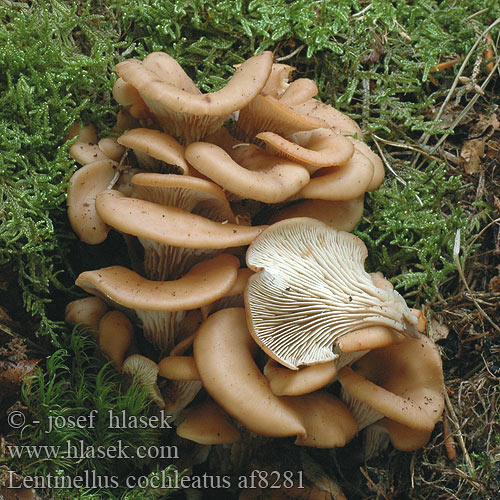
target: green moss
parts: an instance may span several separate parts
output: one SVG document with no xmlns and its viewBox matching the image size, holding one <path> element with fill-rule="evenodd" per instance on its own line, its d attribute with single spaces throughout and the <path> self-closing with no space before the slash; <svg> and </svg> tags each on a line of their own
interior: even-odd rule
<svg viewBox="0 0 500 500">
<path fill-rule="evenodd" d="M 167 476 L 175 470 L 174 459 L 143 458 L 144 450 L 151 448 L 153 456 L 161 446 L 168 429 L 158 429 L 156 419 L 148 426 L 134 422 L 146 422 L 149 417 L 155 419 L 155 409 L 145 389 L 136 383 L 124 387 L 117 371 L 99 355 L 94 354 L 96 347 L 94 341 L 83 331 L 77 328 L 61 340 L 64 346 L 49 357 L 43 371 L 41 369 L 23 385 L 22 403 L 27 407 L 31 421 L 23 428 L 17 450 L 7 461 L 9 468 L 24 476 L 32 477 L 83 476 L 91 472 L 108 480 L 111 487 L 90 488 L 88 494 L 92 497 L 93 491 L 99 490 L 100 498 L 117 498 L 123 494 L 127 498 L 139 498 L 123 485 L 129 474 L 148 476 L 151 472 L 167 468 Z M 104 485 L 105 479 L 95 480 L 85 480 L 85 485 Z M 60 498 L 68 498 L 68 488 L 62 488 L 67 491 Z M 114 488 L 110 478 L 114 478 L 118 487 Z M 39 454 L 30 456 L 30 451 L 25 446 Z M 149 497 L 143 489 L 137 493 Z M 55 494 L 57 489 L 44 491 Z"/>
</svg>

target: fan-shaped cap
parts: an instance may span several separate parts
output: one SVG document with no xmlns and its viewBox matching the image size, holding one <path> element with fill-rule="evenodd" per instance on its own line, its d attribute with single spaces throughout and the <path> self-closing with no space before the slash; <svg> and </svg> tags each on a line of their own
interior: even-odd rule
<svg viewBox="0 0 500 500">
<path fill-rule="evenodd" d="M 203 385 L 209 394 L 232 416 L 253 432 L 267 436 L 280 437 L 306 434 L 298 415 L 283 403 L 270 389 L 267 380 L 258 369 L 252 355 L 256 347 L 247 329 L 244 308 L 230 308 L 218 311 L 209 317 L 201 326 L 195 335 L 193 347 L 194 355 Z"/>
<path fill-rule="evenodd" d="M 149 119 L 151 116 L 149 109 L 137 90 L 132 85 L 121 78 L 118 78 L 113 87 L 112 93 L 115 100 L 124 107 L 131 116 L 138 119 Z"/>
<path fill-rule="evenodd" d="M 211 133 L 221 126 L 227 115 L 244 107 L 259 93 L 264 86 L 270 73 L 272 64 L 272 52 L 263 52 L 244 62 L 238 69 L 223 89 L 209 94 L 198 94 L 184 84 L 172 79 L 171 75 L 154 69 L 147 60 L 143 63 L 134 59 L 130 59 L 118 64 L 115 69 L 121 78 L 134 86 L 166 131 L 188 143 L 203 137 Z"/>
<path fill-rule="evenodd" d="M 366 405 L 377 413 L 403 425 L 419 431 L 431 432 L 440 417 L 444 406 L 442 364 L 438 349 L 427 337 L 407 338 L 401 343 L 372 351 L 356 362 L 352 367 L 344 367 L 339 371 L 338 379 L 351 398 Z"/>
<path fill-rule="evenodd" d="M 137 156 L 140 164 L 141 162 L 141 154 L 146 155 L 160 161 L 178 168 L 182 174 L 190 174 L 190 169 L 184 157 L 184 146 L 167 133 L 158 130 L 143 128 L 135 128 L 128 131 L 118 138 L 118 143 L 127 148 L 133 149 Z M 146 161 L 146 165 L 141 164 L 141 167 L 146 169 L 150 162 Z"/>
<path fill-rule="evenodd" d="M 319 168 L 337 165 L 341 165 L 347 163 L 354 153 L 354 147 L 351 141 L 344 136 L 330 129 L 321 128 L 308 132 L 299 132 L 294 134 L 293 141 L 289 141 L 278 135 L 272 132 L 262 132 L 255 137 L 265 142 L 269 150 L 283 156 L 299 162 L 308 168 L 310 174 Z"/>
<path fill-rule="evenodd" d="M 340 350 L 345 353 L 359 352 L 359 351 L 376 349 L 390 345 L 400 343 L 405 340 L 405 336 L 393 329 L 382 326 L 372 326 L 347 333 L 340 338 L 337 343 Z"/>
<path fill-rule="evenodd" d="M 382 161 L 380 157 L 365 143 L 352 137 L 347 137 L 353 144 L 355 149 L 369 159 L 373 165 L 374 169 L 372 178 L 367 188 L 367 191 L 371 192 L 377 189 L 382 183 L 384 179 L 385 175 L 385 169 Z"/>
<path fill-rule="evenodd" d="M 418 335 L 416 328 L 416 318 L 412 315 L 401 296 L 397 292 L 378 289 L 364 268 L 367 251 L 363 242 L 352 234 L 335 230 L 316 220 L 307 218 L 297 218 L 283 221 L 272 225 L 255 240 L 247 251 L 247 263 L 250 268 L 259 272 L 250 278 L 245 297 L 248 322 L 251 334 L 267 354 L 285 366 L 294 369 L 301 365 L 308 365 L 333 360 L 338 356 L 332 351 L 336 342 L 343 334 L 370 326 L 387 326 L 409 335 Z"/>
<path fill-rule="evenodd" d="M 225 151 L 214 144 L 202 142 L 197 142 L 189 145 L 186 149 L 186 158 L 197 170 L 208 177 L 228 191 L 241 197 L 269 203 L 277 203 L 285 200 L 297 192 L 309 182 L 309 174 L 306 169 L 297 163 L 286 159 L 273 156 L 267 154 L 257 148 L 252 148 L 254 153 L 249 161 L 243 161 L 241 166 Z"/>
<path fill-rule="evenodd" d="M 212 221 L 204 217 L 192 214 L 180 209 L 133 198 L 128 198 L 118 192 L 112 190 L 108 190 L 99 194 L 96 199 L 96 211 L 106 223 L 122 232 L 165 244 L 190 248 L 217 248 L 221 249 L 244 245 L 248 245 L 265 228 L 261 226 L 251 227 L 229 223 L 225 224 Z"/>
<path fill-rule="evenodd" d="M 179 436 L 201 444 L 209 445 L 226 444 L 237 442 L 240 438 L 240 433 L 227 414 L 222 408 L 213 401 L 210 400 L 203 403 L 193 406 L 186 410 L 185 415 L 182 421 L 178 426 L 176 431 Z"/>
<path fill-rule="evenodd" d="M 87 271 L 80 274 L 75 284 L 90 293 L 102 296 L 112 302 L 131 309 L 150 311 L 181 311 L 194 309 L 213 302 L 230 290 L 236 280 L 239 261 L 234 255 L 222 254 L 214 258 L 197 264 L 184 276 L 178 280 L 161 282 L 147 280 L 133 271 L 121 266 L 113 266 L 92 271 Z"/>
</svg>

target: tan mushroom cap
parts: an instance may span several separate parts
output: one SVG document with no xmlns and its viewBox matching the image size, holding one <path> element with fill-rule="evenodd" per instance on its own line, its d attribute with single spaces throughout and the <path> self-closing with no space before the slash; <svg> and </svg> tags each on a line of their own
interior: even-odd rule
<svg viewBox="0 0 500 500">
<path fill-rule="evenodd" d="M 106 190 L 114 176 L 117 168 L 117 163 L 108 159 L 99 161 L 88 164 L 76 171 L 71 178 L 67 193 L 68 218 L 73 229 L 80 239 L 82 241 L 89 244 L 97 244 L 101 243 L 105 240 L 111 227 L 105 223 L 98 214 L 95 207 L 95 200 L 98 193 Z"/>
<path fill-rule="evenodd" d="M 172 355 L 162 359 L 159 363 L 159 376 L 173 380 L 191 381 L 196 380 L 200 380 L 200 378 L 193 355 L 191 356 L 183 355 L 179 356 Z"/>
<path fill-rule="evenodd" d="M 206 217 L 214 221 L 224 222 L 235 222 L 235 218 L 224 191 L 216 184 L 210 181 L 186 175 L 147 173 L 139 173 L 133 177 L 134 195 L 139 198 L 164 205 L 174 206 L 183 210 Z"/>
<path fill-rule="evenodd" d="M 377 349 L 391 345 L 400 343 L 404 341 L 406 337 L 395 330 L 387 327 L 379 326 L 372 326 L 347 333 L 340 338 L 337 343 L 338 347 L 342 352 L 347 353 Z"/>
<path fill-rule="evenodd" d="M 280 437 L 298 435 L 305 435 L 305 430 L 298 415 L 273 394 L 266 379 L 257 367 L 252 355 L 256 347 L 247 329 L 244 308 L 231 308 L 219 311 L 209 317 L 201 326 L 195 335 L 193 347 L 194 355 L 203 385 L 209 394 L 231 415 L 251 431 L 265 436 Z"/>
<path fill-rule="evenodd" d="M 298 436 L 295 445 L 325 448 L 342 447 L 356 435 L 358 427 L 347 407 L 343 402 L 334 396 L 325 392 L 319 391 L 313 393 L 295 397 L 291 396 L 284 396 L 281 400 L 299 414 L 306 430 L 306 436 Z"/>
<path fill-rule="evenodd" d="M 281 104 L 288 106 L 294 106 L 307 101 L 318 94 L 318 89 L 315 82 L 313 80 L 305 78 L 301 78 L 291 82 L 283 94 L 279 99 Z"/>
<path fill-rule="evenodd" d="M 351 397 L 368 406 L 376 412 L 398 423 L 419 431 L 431 432 L 442 413 L 444 402 L 442 391 L 443 383 L 442 363 L 437 347 L 426 336 L 417 339 L 408 338 L 402 343 L 374 350 L 356 362 L 352 368 L 346 366 L 339 371 L 338 378 L 344 389 Z"/>
<path fill-rule="evenodd" d="M 318 174 L 311 178 L 310 182 L 297 194 L 297 197 L 314 199 L 335 200 L 351 200 L 362 196 L 368 189 L 374 174 L 374 168 L 373 164 L 366 156 L 355 149 L 353 155 L 345 164 L 335 167 L 329 167 L 315 173 Z"/>
<path fill-rule="evenodd" d="M 293 112 L 309 117 L 313 117 L 322 120 L 328 124 L 328 126 L 346 135 L 352 135 L 362 139 L 363 137 L 362 131 L 355 121 L 343 113 L 331 106 L 321 102 L 313 98 L 303 103 L 292 107 Z"/>
<path fill-rule="evenodd" d="M 334 380 L 337 374 L 337 370 L 335 361 L 331 361 L 310 366 L 302 367 L 298 370 L 291 370 L 284 367 L 273 359 L 269 359 L 264 368 L 263 372 L 265 376 L 269 381 L 270 387 L 273 393 L 279 396 L 296 396 L 311 393 L 325 386 Z"/>
<path fill-rule="evenodd" d="M 96 211 L 106 223 L 122 232 L 168 245 L 179 246 L 190 248 L 217 248 L 221 249 L 244 245 L 248 245 L 265 228 L 261 226 L 251 227 L 229 223 L 225 224 L 212 221 L 201 216 L 195 215 L 174 207 L 164 206 L 146 201 L 127 197 L 110 189 L 99 194 L 96 199 Z"/>
<path fill-rule="evenodd" d="M 355 149 L 368 158 L 372 163 L 374 167 L 373 175 L 370 183 L 367 189 L 367 191 L 371 192 L 377 189 L 382 183 L 384 179 L 385 175 L 385 170 L 384 165 L 380 157 L 365 143 L 352 137 L 347 137 L 353 144 Z"/>
<path fill-rule="evenodd" d="M 279 98 L 285 91 L 289 85 L 288 81 L 290 75 L 296 68 L 285 64 L 277 63 L 273 63 L 270 74 L 267 80 L 265 85 L 261 91 L 262 95 L 269 95 L 275 98 Z"/>
<path fill-rule="evenodd" d="M 310 173 L 314 172 L 317 168 L 346 164 L 354 153 L 354 146 L 348 138 L 330 129 L 321 128 L 308 132 L 300 132 L 294 135 L 294 141 L 289 141 L 278 135 L 272 132 L 262 132 L 255 137 L 265 142 L 269 150 L 278 154 L 302 163 L 307 167 Z"/>
<path fill-rule="evenodd" d="M 132 85 L 121 78 L 118 78 L 113 87 L 112 92 L 114 99 L 125 108 L 130 115 L 135 118 L 140 119 L 150 118 L 151 114 L 149 109 L 137 90 Z"/>
<path fill-rule="evenodd" d="M 113 363 L 116 369 L 120 370 L 126 354 L 132 345 L 134 332 L 132 324 L 126 315 L 119 311 L 110 311 L 101 318 L 98 329 L 98 336 L 99 346 L 101 350 Z"/>
<path fill-rule="evenodd" d="M 178 167 L 183 174 L 189 175 L 191 170 L 184 157 L 184 146 L 167 133 L 158 130 L 143 128 L 135 128 L 126 132 L 117 139 L 118 143 L 127 148 L 133 149 L 136 154 L 141 153 L 170 165 Z M 140 163 L 140 155 L 138 159 Z"/>
<path fill-rule="evenodd" d="M 110 159 L 118 162 L 121 158 L 125 152 L 124 147 L 120 145 L 115 137 L 105 137 L 98 141 L 98 146 L 100 150 L 104 153 L 106 157 Z"/>
<path fill-rule="evenodd" d="M 373 438 L 372 434 L 386 434 L 395 448 L 401 451 L 414 451 L 423 447 L 430 439 L 432 431 L 418 430 L 410 428 L 387 418 L 382 418 L 366 428 L 365 445 L 365 454 L 373 456 L 377 450 L 371 450 L 372 446 L 367 441 Z"/>
<path fill-rule="evenodd" d="M 364 195 L 352 200 L 341 201 L 329 200 L 300 200 L 290 205 L 280 209 L 274 214 L 268 222 L 270 225 L 283 220 L 298 217 L 307 217 L 316 219 L 321 221 L 335 229 L 349 232 L 353 230 L 362 217 L 364 205 Z"/>
<path fill-rule="evenodd" d="M 70 156 L 81 165 L 86 165 L 90 163 L 99 161 L 104 160 L 109 160 L 105 153 L 100 149 L 97 143 L 85 142 L 78 140 L 70 147 L 69 152 Z"/>
<path fill-rule="evenodd" d="M 213 144 L 202 142 L 197 142 L 189 145 L 186 149 L 186 159 L 200 172 L 214 181 L 228 191 L 241 197 L 269 203 L 277 203 L 285 200 L 296 193 L 309 182 L 309 174 L 305 168 L 298 164 L 284 158 L 274 157 L 263 152 L 257 153 L 252 161 L 259 164 L 259 170 L 253 170 L 247 162 L 242 166 L 235 161 L 228 153 L 221 148 Z"/>
<path fill-rule="evenodd" d="M 157 72 L 151 71 L 148 62 L 144 63 L 133 59 L 126 60 L 115 66 L 116 72 L 126 81 L 130 83 L 138 90 L 142 97 L 147 99 L 157 101 L 175 111 L 198 115 L 220 116 L 227 115 L 247 105 L 264 87 L 271 70 L 273 56 L 271 52 L 265 51 L 248 59 L 239 67 L 223 89 L 209 94 L 194 94 L 192 88 L 184 89 L 178 87 L 179 82 L 170 83 L 160 80 Z"/>
<path fill-rule="evenodd" d="M 352 234 L 334 229 L 317 220 L 308 218 L 295 218 L 273 224 L 252 243 L 247 252 L 247 265 L 258 273 L 250 277 L 245 295 L 248 324 L 252 336 L 268 355 L 288 368 L 295 369 L 302 365 L 309 365 L 334 360 L 339 356 L 333 352 L 335 344 L 344 334 L 370 326 L 388 326 L 408 335 L 418 335 L 416 328 L 416 318 L 412 315 L 402 297 L 396 292 L 377 288 L 364 268 L 367 250 L 363 242 Z"/>
<path fill-rule="evenodd" d="M 97 144 L 98 140 L 97 132 L 94 125 L 90 124 L 82 125 L 77 121 L 71 126 L 64 140 L 68 140 L 78 136 L 78 141 L 84 143 L 90 143 Z"/>
<path fill-rule="evenodd" d="M 134 354 L 125 359 L 122 366 L 122 372 L 136 379 L 138 383 L 149 389 L 149 395 L 151 399 L 157 403 L 160 408 L 165 408 L 165 403 L 157 384 L 158 367 L 155 362 L 148 358 L 139 354 Z"/>
<path fill-rule="evenodd" d="M 244 139 L 252 138 L 261 132 L 273 132 L 287 138 L 293 134 L 300 131 L 308 131 L 320 128 L 328 127 L 327 122 L 319 118 L 295 112 L 292 107 L 287 106 L 281 103 L 279 99 L 276 99 L 270 96 L 258 95 L 249 105 L 240 111 L 237 123 L 237 130 L 239 135 Z"/>
<path fill-rule="evenodd" d="M 220 128 L 228 115 L 247 105 L 263 88 L 271 70 L 272 56 L 271 52 L 263 52 L 243 62 L 223 89 L 209 94 L 194 93 L 193 88 L 189 88 L 183 83 L 176 79 L 168 81 L 170 74 L 160 76 L 148 67 L 148 61 L 143 63 L 134 59 L 130 59 L 118 64 L 115 68 L 120 77 L 134 86 L 161 125 L 163 129 L 187 143 L 198 140 Z"/>
<path fill-rule="evenodd" d="M 76 300 L 67 304 L 65 312 L 65 322 L 74 325 L 80 323 L 91 329 L 92 333 L 97 334 L 99 322 L 106 312 L 108 308 L 107 304 L 103 300 L 98 297 L 88 297 Z"/>
<path fill-rule="evenodd" d="M 76 285 L 88 292 L 102 296 L 116 304 L 132 309 L 150 311 L 181 311 L 195 309 L 203 305 L 209 304 L 228 292 L 236 281 L 239 262 L 235 256 L 227 254 L 222 254 L 214 258 L 195 265 L 188 273 L 178 280 L 164 282 L 147 280 L 133 271 L 121 266 L 113 266 L 92 271 L 87 271 L 80 274 L 76 281 Z"/>
<path fill-rule="evenodd" d="M 240 438 L 240 433 L 227 414 L 222 408 L 213 401 L 210 400 L 192 407 L 186 410 L 185 416 L 182 422 L 178 426 L 176 431 L 179 436 L 201 444 L 210 445 L 227 444 L 237 442 Z"/>
</svg>

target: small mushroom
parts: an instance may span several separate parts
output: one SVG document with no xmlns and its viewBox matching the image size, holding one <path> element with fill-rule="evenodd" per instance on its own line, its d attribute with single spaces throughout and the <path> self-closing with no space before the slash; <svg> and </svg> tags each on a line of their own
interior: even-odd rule
<svg viewBox="0 0 500 500">
<path fill-rule="evenodd" d="M 99 346 L 102 351 L 113 363 L 117 370 L 121 370 L 122 364 L 126 354 L 132 345 L 134 333 L 132 324 L 128 317 L 123 313 L 119 311 L 110 311 L 101 318 L 98 329 L 98 336 Z"/>
<path fill-rule="evenodd" d="M 387 326 L 407 335 L 417 336 L 416 321 L 400 295 L 396 292 L 377 288 L 364 268 L 367 250 L 363 242 L 354 235 L 333 229 L 317 220 L 306 218 L 295 218 L 273 224 L 252 243 L 247 252 L 247 265 L 258 273 L 250 277 L 245 296 L 248 323 L 252 336 L 268 355 L 287 367 L 296 369 L 301 365 L 308 365 L 333 360 L 339 357 L 334 351 L 335 344 L 344 334 L 371 326 Z"/>
<path fill-rule="evenodd" d="M 99 321 L 106 312 L 108 308 L 107 304 L 103 300 L 98 297 L 87 297 L 85 298 L 76 300 L 67 304 L 65 312 L 65 322 L 74 325 L 80 323 L 89 328 L 93 334 L 93 335 L 97 337 Z"/>
<path fill-rule="evenodd" d="M 136 379 L 138 383 L 148 389 L 150 398 L 161 408 L 165 408 L 165 403 L 158 387 L 157 383 L 158 367 L 156 363 L 150 359 L 139 354 L 134 354 L 125 359 L 122 366 L 122 372 Z"/>
</svg>

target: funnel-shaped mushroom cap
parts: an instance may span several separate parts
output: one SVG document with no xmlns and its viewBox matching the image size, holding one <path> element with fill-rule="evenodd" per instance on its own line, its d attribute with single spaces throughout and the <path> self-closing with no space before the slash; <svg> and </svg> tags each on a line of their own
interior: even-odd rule
<svg viewBox="0 0 500 500">
<path fill-rule="evenodd" d="M 381 415 L 416 430 L 430 432 L 440 417 L 444 404 L 442 391 L 443 383 L 442 363 L 437 347 L 425 336 L 417 339 L 408 338 L 402 343 L 374 350 L 356 362 L 352 368 L 346 366 L 339 371 L 338 378 L 343 388 L 351 398 L 362 403 Z"/>
<path fill-rule="evenodd" d="M 269 225 L 287 219 L 298 217 L 307 217 L 316 219 L 321 221 L 335 229 L 349 232 L 353 230 L 362 217 L 363 213 L 364 203 L 363 205 L 364 195 L 352 200 L 341 201 L 329 200 L 300 200 L 277 211 L 268 222 Z"/>
<path fill-rule="evenodd" d="M 227 414 L 222 408 L 213 401 L 208 401 L 203 403 L 189 408 L 186 412 L 183 420 L 176 430 L 177 434 L 182 437 L 198 443 L 208 445 L 225 444 L 237 442 L 240 438 L 240 433 Z"/>
<path fill-rule="evenodd" d="M 320 128 L 309 132 L 299 132 L 294 135 L 294 141 L 289 141 L 278 135 L 272 132 L 262 132 L 255 137 L 265 142 L 269 150 L 283 156 L 302 163 L 312 172 L 319 168 L 337 165 L 341 165 L 347 163 L 354 153 L 354 147 L 350 140 L 341 134 L 329 129 Z"/>
<path fill-rule="evenodd" d="M 284 367 L 273 359 L 269 359 L 264 368 L 264 374 L 269 381 L 270 387 L 274 394 L 281 396 L 296 396 L 311 393 L 329 384 L 337 376 L 337 370 L 335 361 L 331 361 L 310 366 L 303 367 L 298 370 L 291 370 Z"/>
<path fill-rule="evenodd" d="M 227 115 L 244 107 L 259 93 L 264 86 L 270 73 L 272 64 L 272 52 L 263 52 L 244 62 L 238 69 L 223 89 L 209 94 L 194 93 L 194 88 L 188 87 L 178 79 L 172 79 L 170 72 L 164 74 L 160 67 L 156 69 L 147 60 L 143 63 L 134 59 L 130 59 L 118 64 L 115 69 L 121 78 L 134 86 L 166 131 L 188 143 L 203 137 L 213 132 L 221 126 Z"/>
<path fill-rule="evenodd" d="M 255 147 L 252 166 L 247 162 L 238 163 L 225 151 L 217 145 L 203 142 L 197 142 L 189 145 L 186 149 L 186 159 L 200 172 L 214 181 L 228 191 L 241 197 L 269 203 L 277 203 L 285 200 L 297 192 L 309 182 L 309 174 L 305 168 L 297 163 L 283 158 L 269 155 Z M 253 170 L 258 164 L 258 169 Z"/>
<path fill-rule="evenodd" d="M 244 245 L 248 245 L 265 228 L 261 226 L 250 227 L 234 224 L 226 224 L 215 222 L 205 218 L 174 207 L 164 206 L 146 201 L 127 197 L 111 189 L 98 194 L 96 201 L 96 211 L 106 223 L 124 233 L 152 240 L 159 243 L 190 248 L 217 248 L 221 249 Z"/>
<path fill-rule="evenodd" d="M 111 227 L 105 223 L 97 213 L 95 207 L 95 201 L 97 194 L 107 189 L 116 172 L 117 163 L 109 159 L 105 159 L 88 164 L 76 171 L 71 178 L 67 193 L 68 218 L 73 229 L 80 239 L 82 241 L 89 244 L 97 244 L 101 243 L 105 240 Z"/>
<path fill-rule="evenodd" d="M 132 324 L 126 315 L 119 311 L 110 311 L 103 316 L 99 323 L 98 335 L 99 346 L 102 351 L 113 363 L 116 369 L 120 370 L 126 354 L 132 344 L 134 332 Z"/>
<path fill-rule="evenodd" d="M 227 293 L 236 281 L 239 262 L 234 255 L 222 254 L 214 258 L 200 263 L 195 266 L 184 276 L 178 280 L 161 282 L 148 280 L 133 271 L 121 266 L 113 266 L 92 271 L 87 271 L 80 274 L 75 284 L 90 293 L 100 295 L 117 304 L 131 309 L 151 311 L 181 311 L 195 309 L 211 303 Z"/>
<path fill-rule="evenodd" d="M 261 132 L 273 132 L 287 138 L 293 134 L 300 131 L 308 131 L 320 128 L 328 127 L 328 123 L 322 119 L 295 112 L 292 107 L 287 106 L 271 96 L 258 95 L 248 106 L 240 111 L 237 123 L 237 131 L 242 139 L 252 138 Z"/>
<path fill-rule="evenodd" d="M 259 272 L 250 278 L 245 297 L 249 327 L 253 337 L 268 354 L 282 364 L 295 370 L 299 365 L 308 365 L 336 359 L 333 349 L 337 340 L 344 334 L 370 326 L 387 326 L 409 335 L 418 335 L 416 328 L 416 318 L 412 315 L 401 296 L 396 292 L 377 288 L 364 268 L 367 251 L 363 242 L 352 234 L 336 230 L 316 220 L 307 218 L 297 218 L 283 221 L 272 225 L 255 240 L 247 251 L 247 263 L 250 268 Z"/>
<path fill-rule="evenodd" d="M 209 394 L 230 414 L 251 431 L 265 436 L 280 437 L 306 434 L 304 428 L 297 414 L 289 408 L 276 396 L 271 392 L 267 380 L 259 370 L 251 353 L 257 349 L 247 329 L 244 308 L 231 308 L 221 310 L 210 316 L 201 326 L 195 335 L 193 347 L 194 355 L 203 385 Z"/>
<path fill-rule="evenodd" d="M 123 363 L 122 368 L 122 372 L 136 379 L 138 383 L 149 389 L 149 395 L 151 399 L 157 403 L 160 408 L 165 408 L 165 403 L 157 385 L 158 365 L 150 359 L 138 354 L 133 355 L 128 357 Z"/>
<path fill-rule="evenodd" d="M 142 128 L 136 128 L 126 132 L 118 138 L 118 143 L 128 148 L 133 149 L 142 168 L 147 169 L 151 162 L 150 159 L 145 162 L 141 162 L 141 154 L 155 159 L 178 168 L 182 174 L 190 174 L 190 169 L 184 157 L 184 147 L 171 136 L 167 133 L 152 129 Z M 158 163 L 153 161 L 153 164 Z"/>
<path fill-rule="evenodd" d="M 370 159 L 360 152 L 356 148 L 351 158 L 344 164 L 340 166 L 326 168 L 317 172 L 315 176 L 311 178 L 310 182 L 298 193 L 298 197 L 315 199 L 332 200 L 351 200 L 360 197 L 368 190 L 374 175 L 374 166 Z"/>
<path fill-rule="evenodd" d="M 107 304 L 101 299 L 97 297 L 87 297 L 85 298 L 76 300 L 67 304 L 65 312 L 65 323 L 74 324 L 82 323 L 86 327 L 90 328 L 95 335 L 97 333 L 99 322 L 106 312 L 108 308 Z"/>
<path fill-rule="evenodd" d="M 285 403 L 292 408 L 300 415 L 306 431 L 306 436 L 299 436 L 295 442 L 296 445 L 323 448 L 341 447 L 351 440 L 358 431 L 358 427 L 350 412 L 344 403 L 334 396 L 328 393 L 319 391 L 317 392 L 296 397 L 288 396 L 281 398 Z"/>
<path fill-rule="evenodd" d="M 361 139 L 363 136 L 362 131 L 355 121 L 343 113 L 331 106 L 314 99 L 310 99 L 302 104 L 292 106 L 292 110 L 296 113 L 306 116 L 322 120 L 328 124 L 328 126 L 346 135 L 351 135 L 356 136 Z"/>
</svg>

